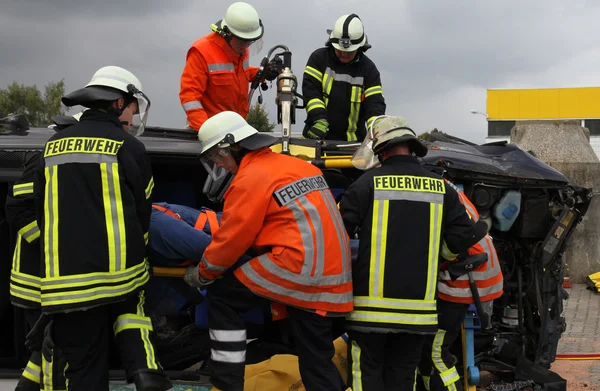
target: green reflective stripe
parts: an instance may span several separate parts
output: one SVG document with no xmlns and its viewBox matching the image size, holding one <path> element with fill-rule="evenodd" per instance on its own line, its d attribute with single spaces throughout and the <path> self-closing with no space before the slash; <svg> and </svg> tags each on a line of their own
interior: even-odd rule
<svg viewBox="0 0 600 391">
<path fill-rule="evenodd" d="M 12 271 L 20 271 L 20 261 L 22 242 L 18 236 L 17 239 L 15 249 L 13 254 Z"/>
<path fill-rule="evenodd" d="M 348 315 L 347 319 L 351 321 L 374 323 L 389 323 L 394 324 L 417 325 L 437 325 L 437 313 L 427 314 L 399 313 L 369 311 L 355 310 Z"/>
<path fill-rule="evenodd" d="M 371 242 L 369 281 L 369 297 L 383 297 L 385 269 L 385 264 L 387 241 L 387 232 L 389 205 L 389 200 L 374 200 L 373 207 Z"/>
<path fill-rule="evenodd" d="M 149 369 L 158 369 L 158 363 L 156 359 L 155 352 L 153 345 L 150 339 L 150 330 L 146 328 L 140 328 L 140 334 L 146 355 L 146 364 Z M 139 294 L 139 301 L 137 307 L 136 315 L 141 317 L 145 317 L 144 307 L 145 299 L 145 293 L 142 289 Z"/>
<path fill-rule="evenodd" d="M 330 95 L 334 80 L 334 78 L 326 73 L 323 77 L 322 86 L 324 95 L 324 99 L 325 107 L 327 107 L 328 106 L 329 96 Z"/>
<path fill-rule="evenodd" d="M 120 332 L 125 330 L 136 329 L 146 329 L 152 331 L 153 329 L 152 321 L 149 317 L 131 314 L 121 314 L 116 320 L 113 325 L 113 331 L 115 336 Z"/>
<path fill-rule="evenodd" d="M 104 210 L 106 228 L 109 260 L 109 272 L 121 272 L 125 267 L 127 253 L 126 244 L 125 220 L 121 192 L 121 186 L 118 163 L 115 162 L 110 164 L 104 163 L 100 163 L 100 169 L 102 188 L 102 195 Z"/>
<path fill-rule="evenodd" d="M 370 307 L 384 309 L 405 310 L 430 312 L 431 311 L 436 312 L 436 301 L 434 300 L 428 301 L 412 299 L 396 299 L 362 296 L 354 296 L 354 305 L 357 307 Z"/>
<path fill-rule="evenodd" d="M 455 367 L 448 368 L 442 357 L 442 348 L 447 330 L 439 329 L 438 330 L 435 335 L 434 340 L 432 346 L 431 358 L 435 368 L 440 375 L 440 377 L 446 387 L 451 385 L 460 379 L 460 377 Z"/>
<path fill-rule="evenodd" d="M 27 194 L 32 194 L 34 189 L 33 186 L 34 186 L 33 182 L 26 182 L 28 183 L 17 184 L 13 185 L 13 197 L 14 197 Z"/>
<path fill-rule="evenodd" d="M 322 100 L 317 98 L 312 98 L 314 99 L 309 100 L 306 106 L 306 109 L 307 113 L 315 109 L 325 109 L 325 104 Z"/>
<path fill-rule="evenodd" d="M 40 235 L 40 231 L 36 220 L 35 220 L 25 226 L 18 231 L 18 235 L 19 235 L 29 243 L 30 243 L 37 239 Z"/>
<path fill-rule="evenodd" d="M 428 264 L 428 276 L 426 289 L 425 300 L 434 300 L 436 295 L 436 290 L 438 279 L 438 262 L 442 229 L 443 206 L 443 202 L 441 203 L 430 203 L 430 225 L 429 223 L 430 231 L 429 241 Z"/>
<path fill-rule="evenodd" d="M 144 241 L 146 245 L 148 245 L 149 239 L 149 232 L 145 232 L 147 233 L 144 233 Z"/>
<path fill-rule="evenodd" d="M 323 73 L 319 71 L 319 70 L 315 68 L 310 66 L 306 66 L 304 73 L 305 73 L 315 78 L 318 82 L 322 82 L 323 77 Z"/>
<path fill-rule="evenodd" d="M 150 196 L 151 198 L 154 187 L 154 180 L 152 175 L 145 190 L 145 193 L 146 199 L 150 199 Z"/>
<path fill-rule="evenodd" d="M 11 273 L 11 280 L 18 284 L 23 285 L 29 286 L 40 290 L 41 284 L 41 278 L 37 276 L 31 275 L 26 274 L 19 271 L 13 270 Z"/>
<path fill-rule="evenodd" d="M 353 86 L 352 88 L 350 100 L 350 112 L 348 118 L 347 141 L 358 141 L 357 137 L 356 132 L 358 125 L 361 103 L 362 87 Z"/>
<path fill-rule="evenodd" d="M 232 63 L 215 63 L 211 64 L 208 64 L 208 68 L 209 72 L 224 71 L 234 71 L 234 64 Z"/>
<path fill-rule="evenodd" d="M 14 285 L 11 282 L 9 289 L 11 295 L 15 297 L 20 298 L 24 300 L 31 301 L 37 303 L 41 303 L 41 296 L 39 290 L 33 290 Z"/>
<path fill-rule="evenodd" d="M 360 362 L 361 358 L 361 351 L 360 347 L 355 340 L 351 340 L 351 346 L 352 368 L 351 367 L 352 375 L 352 390 L 357 391 L 363 391 L 362 382 L 362 374 Z"/>
<path fill-rule="evenodd" d="M 44 232 L 45 277 L 52 278 L 59 276 L 58 225 L 58 167 L 54 165 L 45 167 L 45 176 L 46 182 L 45 189 L 44 212 L 45 217 Z"/>
<path fill-rule="evenodd" d="M 379 94 L 383 95 L 382 85 L 377 85 L 377 86 L 373 86 L 366 89 L 365 92 L 365 99 L 373 95 Z"/>
<path fill-rule="evenodd" d="M 442 244 L 441 255 L 445 260 L 451 261 L 455 259 L 459 255 L 455 253 L 454 253 L 448 248 L 446 243 L 445 240 L 444 240 Z"/>
<path fill-rule="evenodd" d="M 42 372 L 43 379 L 41 383 L 44 387 L 44 391 L 53 391 L 53 373 L 54 363 L 46 360 L 44 355 L 42 353 L 42 365 L 44 369 Z"/>
<path fill-rule="evenodd" d="M 141 263 L 133 267 L 117 272 L 101 272 L 77 275 L 69 275 L 52 278 L 46 278 L 42 279 L 42 286 L 44 290 L 71 288 L 84 288 L 91 285 L 106 284 L 114 284 L 134 277 L 138 274 L 147 272 L 147 267 L 146 263 Z"/>
<path fill-rule="evenodd" d="M 370 117 L 367 121 L 366 126 L 367 124 L 367 129 L 370 129 L 373 123 L 377 117 L 378 116 L 374 116 Z"/>
<path fill-rule="evenodd" d="M 104 286 L 82 290 L 74 290 L 66 292 L 55 292 L 49 293 L 44 291 L 44 287 L 42 287 L 42 305 L 46 307 L 60 305 L 69 305 L 118 296 L 121 296 L 131 292 L 146 284 L 149 279 L 149 273 L 145 269 L 144 272 L 132 280 L 127 283 L 113 286 Z"/>
<path fill-rule="evenodd" d="M 35 383 L 40 383 L 41 369 L 41 367 L 31 361 L 29 361 L 26 366 L 23 372 L 22 371 L 22 376 Z"/>
</svg>

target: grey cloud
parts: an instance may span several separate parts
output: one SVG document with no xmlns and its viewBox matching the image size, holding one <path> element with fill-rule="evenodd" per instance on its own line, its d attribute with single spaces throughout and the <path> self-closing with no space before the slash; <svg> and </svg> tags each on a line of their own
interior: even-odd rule
<svg viewBox="0 0 600 391">
<path fill-rule="evenodd" d="M 449 1 L 341 1 L 336 0 L 281 2 L 258 0 L 251 2 L 258 11 L 266 27 L 263 51 L 251 59 L 252 66 L 275 44 L 287 44 L 293 52 L 293 70 L 301 83 L 303 68 L 310 53 L 323 45 L 327 37 L 325 32 L 341 14 L 356 12 L 363 20 L 372 48 L 367 54 L 377 65 L 382 75 L 389 113 L 402 115 L 421 132 L 436 127 L 482 142 L 486 136 L 485 118 L 468 113 L 472 107 L 485 112 L 485 89 L 523 84 L 529 80 L 537 87 L 565 86 L 586 82 L 573 72 L 580 72 L 583 66 L 572 64 L 571 58 L 582 56 L 598 46 L 597 23 L 600 5 L 590 1 L 567 2 L 552 0 L 486 2 L 461 0 Z M 209 25 L 222 17 L 229 3 L 200 0 L 185 1 L 131 0 L 126 2 L 81 0 L 4 0 L 0 12 L 0 89 L 14 81 L 41 86 L 64 78 L 67 92 L 83 86 L 98 67 L 111 64 L 122 66 L 137 74 L 153 103 L 149 121 L 154 125 L 180 127 L 185 126 L 185 117 L 179 103 L 179 80 L 187 51 L 193 41 L 209 32 Z M 275 121 L 275 90 L 264 92 L 265 106 Z M 300 131 L 305 117 L 304 110 L 298 110 L 295 131 Z M 600 53 L 591 52 L 585 60 L 599 63 Z"/>
</svg>

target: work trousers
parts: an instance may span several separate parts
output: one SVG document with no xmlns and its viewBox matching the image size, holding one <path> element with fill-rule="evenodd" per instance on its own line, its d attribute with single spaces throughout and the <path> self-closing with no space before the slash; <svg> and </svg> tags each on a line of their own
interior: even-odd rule
<svg viewBox="0 0 600 391">
<path fill-rule="evenodd" d="M 55 348 L 52 362 L 48 362 L 42 355 L 40 351 L 33 351 L 14 391 L 37 391 L 41 390 L 50 391 L 57 391 L 66 390 L 65 378 L 63 373 L 65 365 L 64 359 L 60 354 Z M 41 314 L 40 309 L 25 309 L 24 313 L 25 317 L 25 321 L 29 330 L 35 325 Z"/>
<path fill-rule="evenodd" d="M 413 391 L 415 383 L 416 372 L 426 335 L 403 333 L 378 333 L 349 330 L 348 359 L 350 369 L 348 383 L 354 391 Z"/>
<path fill-rule="evenodd" d="M 67 365 L 65 372 L 69 391 L 107 391 L 109 387 L 110 353 L 109 349 L 111 338 L 115 337 L 115 343 L 119 351 L 122 366 L 127 375 L 127 379 L 130 383 L 135 375 L 142 372 L 162 373 L 162 369 L 159 365 L 151 339 L 152 327 L 151 319 L 145 315 L 145 296 L 143 291 L 122 301 L 101 306 L 82 311 L 54 314 L 53 338 L 55 345 L 63 354 Z"/>
<path fill-rule="evenodd" d="M 231 273 L 209 285 L 207 290 L 208 320 L 210 337 L 212 374 L 210 380 L 213 385 L 223 391 L 243 391 L 244 381 L 246 350 L 246 328 L 240 313 L 256 308 L 263 308 L 269 305 L 269 300 L 255 294 L 244 285 Z M 332 360 L 335 353 L 332 332 L 332 318 L 322 316 L 315 313 L 287 306 L 287 313 L 290 324 L 292 337 L 294 338 L 298 357 L 300 375 L 307 391 L 333 391 L 340 390 L 339 373 Z"/>
<path fill-rule="evenodd" d="M 465 318 L 469 304 L 457 303 L 449 302 L 444 300 L 438 299 L 437 303 L 438 317 L 438 331 L 432 338 L 428 338 L 425 344 L 421 361 L 419 365 L 419 370 L 422 380 L 422 389 L 433 391 L 462 391 L 463 387 L 456 366 L 456 359 L 452 354 L 450 350 L 452 346 L 460 335 L 461 331 L 461 325 Z"/>
</svg>

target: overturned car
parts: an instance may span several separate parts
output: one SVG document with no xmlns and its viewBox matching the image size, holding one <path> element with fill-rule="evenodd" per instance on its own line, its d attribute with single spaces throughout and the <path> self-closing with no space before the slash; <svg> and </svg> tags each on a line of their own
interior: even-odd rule
<svg viewBox="0 0 600 391">
<path fill-rule="evenodd" d="M 422 164 L 445 177 L 461 188 L 479 211 L 481 218 L 489 222 L 504 277 L 504 295 L 473 316 L 486 327 L 474 327 L 474 366 L 491 371 L 514 369 L 520 357 L 549 369 L 554 360 L 559 339 L 566 326 L 561 310 L 566 293 L 562 289 L 564 267 L 563 254 L 591 202 L 592 190 L 570 185 L 566 177 L 513 144 L 475 145 L 451 138 L 428 142 L 429 153 L 422 159 Z M 181 279 L 155 274 L 148 286 L 148 303 L 155 327 L 157 355 L 172 379 L 201 381 L 207 368 L 199 363 L 206 363 L 210 355 L 204 296 L 189 289 Z M 149 127 L 141 137 L 152 160 L 155 183 L 153 201 L 184 205 L 194 208 L 209 207 L 219 211 L 226 181 L 212 184 L 198 158 L 198 145 L 193 131 Z M 7 231 L 3 207 L 0 213 L 0 263 L 5 270 L 0 281 L 0 326 L 2 334 L 15 336 L 0 340 L 0 367 L 17 377 L 30 355 L 24 347 L 25 330 L 22 309 L 10 305 L 8 279 L 15 239 Z M 328 143 L 288 137 L 277 138 L 273 149 L 304 159 L 321 168 L 335 196 L 339 198 L 347 186 L 363 172 L 352 167 L 351 156 L 357 145 L 346 143 Z M 0 201 L 4 201 L 30 156 L 40 150 L 55 130 L 46 128 L 32 129 L 20 125 L 0 133 Z M 251 340 L 248 348 L 247 363 L 259 362 L 279 353 L 294 353 L 296 343 L 287 331 L 286 320 L 273 321 L 269 307 L 245 314 Z M 457 356 L 462 356 L 463 349 L 457 345 Z M 115 372 L 113 378 L 123 377 L 123 373 Z M 118 357 L 112 366 L 118 368 Z"/>
</svg>

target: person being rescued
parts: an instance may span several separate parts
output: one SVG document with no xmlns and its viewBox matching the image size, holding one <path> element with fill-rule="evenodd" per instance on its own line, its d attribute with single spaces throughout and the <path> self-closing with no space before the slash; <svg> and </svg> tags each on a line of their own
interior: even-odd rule
<svg viewBox="0 0 600 391">
<path fill-rule="evenodd" d="M 205 249 L 211 242 L 213 233 L 217 230 L 221 220 L 221 212 L 216 212 L 208 208 L 202 207 L 198 210 L 184 205 L 155 202 L 152 210 L 148 240 L 149 260 L 152 265 L 172 267 L 179 266 L 183 267 L 200 262 Z M 244 254 L 238 261 L 237 267 L 252 258 Z"/>
</svg>

